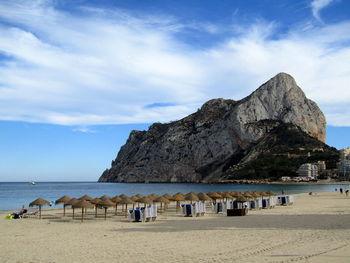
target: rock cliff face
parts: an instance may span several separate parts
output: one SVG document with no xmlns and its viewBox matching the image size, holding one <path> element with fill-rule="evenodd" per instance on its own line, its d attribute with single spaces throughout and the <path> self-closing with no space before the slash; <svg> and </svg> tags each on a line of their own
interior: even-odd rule
<svg viewBox="0 0 350 263">
<path fill-rule="evenodd" d="M 258 88 L 258 89 L 249 96 L 239 101 L 220 99 L 214 99 L 207 102 L 196 112 L 180 120 L 165 124 L 156 123 L 151 126 L 148 131 L 132 131 L 126 143 L 120 150 L 110 169 L 105 170 L 98 182 L 206 182 L 217 181 L 229 167 L 238 163 L 249 149 L 260 139 L 276 126 L 276 121 L 284 123 L 290 123 L 300 127 L 302 131 L 323 142 L 325 141 L 325 129 L 326 121 L 323 114 L 315 103 L 307 98 L 291 76 L 285 73 L 280 73 Z"/>
</svg>

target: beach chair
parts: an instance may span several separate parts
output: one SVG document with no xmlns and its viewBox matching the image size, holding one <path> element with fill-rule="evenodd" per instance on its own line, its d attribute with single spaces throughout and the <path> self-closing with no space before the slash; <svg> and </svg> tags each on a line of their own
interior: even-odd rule
<svg viewBox="0 0 350 263">
<path fill-rule="evenodd" d="M 21 218 L 34 218 L 38 216 L 39 212 L 38 210 L 34 211 L 33 211 L 25 213 L 21 215 Z"/>
<path fill-rule="evenodd" d="M 185 217 L 190 217 L 190 216 L 192 217 L 194 213 L 194 208 L 192 204 L 182 204 L 181 207 L 182 215 Z"/>
</svg>

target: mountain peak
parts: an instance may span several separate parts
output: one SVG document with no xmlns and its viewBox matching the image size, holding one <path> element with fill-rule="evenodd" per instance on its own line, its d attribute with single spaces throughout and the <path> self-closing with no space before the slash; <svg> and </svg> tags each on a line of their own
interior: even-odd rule
<svg viewBox="0 0 350 263">
<path fill-rule="evenodd" d="M 130 137 L 125 145 L 121 149 L 111 168 L 105 172 L 98 181 L 107 182 L 207 182 L 214 181 L 221 177 L 224 170 L 238 162 L 242 159 L 248 150 L 280 123 L 285 123 L 298 126 L 305 133 L 323 142 L 325 138 L 325 117 L 315 103 L 307 99 L 304 93 L 297 85 L 293 77 L 285 73 L 279 73 L 261 86 L 249 96 L 239 101 L 220 99 L 211 100 L 204 104 L 199 111 L 178 121 L 171 122 L 165 125 L 152 125 L 149 130 Z"/>
</svg>

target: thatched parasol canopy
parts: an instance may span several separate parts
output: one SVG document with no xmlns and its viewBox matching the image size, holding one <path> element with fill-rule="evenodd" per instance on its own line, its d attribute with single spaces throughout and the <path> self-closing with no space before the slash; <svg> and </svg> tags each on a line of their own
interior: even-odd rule
<svg viewBox="0 0 350 263">
<path fill-rule="evenodd" d="M 116 204 L 111 201 L 109 200 L 111 199 L 104 198 L 106 199 L 101 199 L 101 201 L 97 203 L 97 206 L 103 207 L 105 210 L 105 219 L 106 221 L 107 211 L 108 207 L 112 207 Z M 97 213 L 96 214 L 97 216 Z"/>
<path fill-rule="evenodd" d="M 98 206 L 106 208 L 104 207 L 111 207 L 115 205 L 116 204 L 111 201 L 107 199 L 101 199 L 101 201 L 97 203 Z"/>
<path fill-rule="evenodd" d="M 159 196 L 155 194 L 151 194 L 147 196 L 149 199 L 153 201 L 159 197 Z"/>
<path fill-rule="evenodd" d="M 185 200 L 192 201 L 190 202 L 195 201 L 199 201 L 199 199 L 197 195 L 195 193 L 191 192 L 185 195 Z"/>
<path fill-rule="evenodd" d="M 201 193 L 203 192 L 200 193 L 197 195 L 200 201 L 204 201 L 202 202 L 208 201 L 212 201 L 212 197 L 211 199 L 206 193 Z"/>
<path fill-rule="evenodd" d="M 77 199 L 82 200 L 89 201 L 93 199 L 93 198 L 88 195 L 84 195 L 79 198 Z"/>
<path fill-rule="evenodd" d="M 31 207 L 35 206 L 39 207 L 39 218 L 41 218 L 41 207 L 46 205 L 50 205 L 52 204 L 48 201 L 41 198 L 39 198 L 33 201 L 28 205 Z"/>
<path fill-rule="evenodd" d="M 126 198 L 122 198 L 122 200 L 118 203 L 121 204 L 125 204 L 125 217 L 127 217 L 127 205 L 130 204 L 134 204 L 135 202 L 131 199 L 128 197 L 124 197 Z"/>
<path fill-rule="evenodd" d="M 106 200 L 106 199 L 110 200 L 111 198 L 111 197 L 107 195 L 102 195 L 104 196 L 98 197 L 102 200 Z"/>
<path fill-rule="evenodd" d="M 82 208 L 82 214 L 81 221 L 83 222 L 84 209 L 91 208 L 95 207 L 94 206 L 94 205 L 87 201 L 83 199 L 76 202 L 72 205 L 72 208 Z"/>
<path fill-rule="evenodd" d="M 68 196 L 64 195 L 66 196 L 63 196 L 55 201 L 55 204 L 58 204 L 63 203 L 63 207 L 64 211 L 63 212 L 63 216 L 65 216 L 65 209 L 67 204 L 66 203 L 70 201 L 72 198 Z"/>
<path fill-rule="evenodd" d="M 213 199 L 216 200 L 217 199 L 221 199 L 222 197 L 222 195 L 218 193 L 214 192 L 210 192 L 209 194 L 208 192 L 208 196 Z"/>
<path fill-rule="evenodd" d="M 138 199 L 137 198 L 136 202 L 146 204 L 144 205 L 148 204 L 152 204 L 154 202 L 147 197 L 143 197 Z"/>
<path fill-rule="evenodd" d="M 245 197 L 241 196 L 240 196 L 238 197 L 237 197 L 235 201 L 239 202 L 243 202 L 241 203 L 246 202 L 248 201 Z"/>
<path fill-rule="evenodd" d="M 224 192 L 222 195 L 223 198 L 229 199 L 233 199 L 233 196 L 227 192 Z"/>
<path fill-rule="evenodd" d="M 270 196 L 274 196 L 276 194 L 270 190 L 267 192 L 266 193 Z"/>
<path fill-rule="evenodd" d="M 94 204 L 94 205 L 98 204 L 101 200 L 100 198 L 95 198 L 91 200 L 90 199 L 90 203 Z"/>
<path fill-rule="evenodd" d="M 128 196 L 124 194 L 122 194 L 118 196 L 123 199 L 123 198 L 127 198 Z"/>
<path fill-rule="evenodd" d="M 171 200 L 172 196 L 172 195 L 165 193 L 167 194 L 163 194 L 162 196 L 169 200 Z"/>
<path fill-rule="evenodd" d="M 181 201 L 185 201 L 185 198 L 183 194 L 177 194 L 173 196 L 172 196 L 171 200 L 173 201 L 177 201 L 177 202 Z"/>
<path fill-rule="evenodd" d="M 142 198 L 137 195 L 134 195 L 129 198 L 135 202 L 139 199 Z"/>
<path fill-rule="evenodd" d="M 154 200 L 154 202 L 158 202 L 161 203 L 161 204 L 160 208 L 162 212 L 163 209 L 163 202 L 164 204 L 164 211 L 166 208 L 166 204 L 169 204 L 170 202 L 168 199 L 162 196 L 159 197 Z"/>
<path fill-rule="evenodd" d="M 76 202 L 81 201 L 79 199 L 73 198 L 71 199 L 67 202 L 64 204 L 68 205 L 72 205 Z"/>
<path fill-rule="evenodd" d="M 72 199 L 71 197 L 64 195 L 66 196 L 63 196 L 55 201 L 55 204 L 60 204 L 61 203 L 65 204 L 67 202 Z"/>
<path fill-rule="evenodd" d="M 162 196 L 159 197 L 154 200 L 154 202 L 166 203 L 170 203 L 170 201 L 166 198 Z"/>
<path fill-rule="evenodd" d="M 110 200 L 114 203 L 119 203 L 122 199 L 120 196 L 116 196 L 114 197 Z"/>
</svg>

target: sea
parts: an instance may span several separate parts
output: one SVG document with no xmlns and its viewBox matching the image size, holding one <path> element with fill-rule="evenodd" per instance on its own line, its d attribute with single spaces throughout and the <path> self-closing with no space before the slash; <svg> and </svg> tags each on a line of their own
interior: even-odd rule
<svg viewBox="0 0 350 263">
<path fill-rule="evenodd" d="M 266 191 L 270 190 L 278 194 L 283 191 L 289 194 L 316 192 L 330 192 L 340 188 L 349 189 L 350 185 L 326 184 L 259 184 L 202 184 L 180 183 L 152 183 L 146 184 L 142 183 L 108 183 L 86 182 L 38 182 L 34 185 L 28 182 L 0 182 L 0 211 L 5 211 L 18 210 L 23 205 L 28 206 L 30 202 L 40 197 L 53 202 L 64 195 L 77 198 L 86 194 L 92 197 L 99 197 L 103 195 L 108 195 L 112 197 L 122 194 L 125 194 L 129 196 L 137 194 L 147 195 L 153 193 L 160 195 L 167 193 L 172 194 L 179 192 L 185 193 L 192 192 L 231 191 Z M 52 205 L 55 207 L 62 207 L 60 206 Z"/>
</svg>

